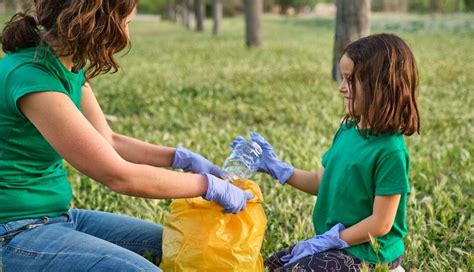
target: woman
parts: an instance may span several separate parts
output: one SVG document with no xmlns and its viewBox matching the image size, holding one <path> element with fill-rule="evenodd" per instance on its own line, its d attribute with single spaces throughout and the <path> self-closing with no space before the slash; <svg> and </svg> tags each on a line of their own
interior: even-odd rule
<svg viewBox="0 0 474 272">
<path fill-rule="evenodd" d="M 2 47 L 6 55 L 0 62 L 0 201 L 0 248 L 2 252 L 2 263 L 4 271 L 58 271 L 94 270 L 101 271 L 156 271 L 160 269 L 139 255 L 150 254 L 157 265 L 161 257 L 161 226 L 130 217 L 95 211 L 68 209 L 72 193 L 63 164 L 63 158 L 76 169 L 120 194 L 150 198 L 178 198 L 202 196 L 223 206 L 226 212 L 239 213 L 253 196 L 218 178 L 221 170 L 201 156 L 183 148 L 170 148 L 150 144 L 115 133 L 109 128 L 89 82 L 90 78 L 119 69 L 113 55 L 128 46 L 129 40 L 128 24 L 132 19 L 137 4 L 136 0 L 72 1 L 36 0 L 36 16 L 17 14 L 5 27 L 2 33 Z M 170 166 L 197 174 L 175 172 L 160 168 Z"/>
</svg>

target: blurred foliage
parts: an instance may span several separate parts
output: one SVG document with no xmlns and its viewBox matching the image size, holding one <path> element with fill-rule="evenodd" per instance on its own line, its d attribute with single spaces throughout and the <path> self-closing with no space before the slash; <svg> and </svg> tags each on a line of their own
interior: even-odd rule
<svg viewBox="0 0 474 272">
<path fill-rule="evenodd" d="M 443 13 L 464 12 L 474 12 L 474 0 L 406 0 L 408 4 L 408 11 L 415 13 L 422 13 L 439 12 Z M 138 13 L 149 14 L 163 14 L 167 12 L 167 7 L 170 5 L 182 4 L 185 0 L 139 0 Z M 312 7 L 319 3 L 334 3 L 336 0 L 264 0 L 264 11 L 270 12 L 275 4 L 288 8 L 292 7 L 300 10 L 305 7 Z M 242 0 L 221 0 L 223 4 L 224 16 L 233 16 L 240 15 L 242 11 Z M 15 10 L 17 4 L 23 8 L 28 7 L 31 1 L 23 0 L 5 0 L 7 10 Z M 383 2 L 387 0 L 372 0 L 372 11 L 383 11 Z M 211 16 L 212 4 L 212 0 L 206 0 L 206 13 L 208 17 Z M 0 4 L 3 2 L 0 0 Z"/>
<path fill-rule="evenodd" d="M 299 8 L 297 9 L 302 8 L 308 6 L 313 6 L 319 1 L 315 0 L 275 0 L 275 3 L 281 5 L 281 6 Z"/>
<path fill-rule="evenodd" d="M 439 12 L 443 13 L 462 12 L 474 12 L 474 0 L 406 0 L 408 4 L 408 11 L 415 13 L 422 13 Z M 335 0 L 264 0 L 264 8 L 267 13 L 272 10 L 273 5 L 281 5 L 287 8 L 292 7 L 297 9 L 301 9 L 307 6 L 312 7 L 318 3 L 331 3 Z M 164 14 L 167 10 L 168 5 L 183 3 L 183 0 L 140 0 L 138 10 L 141 13 Z M 222 0 L 224 13 L 225 16 L 233 16 L 240 15 L 242 11 L 242 0 Z M 383 0 L 372 0 L 372 11 L 383 11 Z M 206 13 L 208 17 L 211 16 L 212 4 L 212 0 L 206 0 Z"/>
<path fill-rule="evenodd" d="M 474 0 L 406 0 L 408 4 L 408 11 L 415 13 L 423 13 L 438 12 L 445 13 L 462 12 L 466 12 L 473 11 L 474 5 Z M 383 11 L 383 4 L 384 0 L 372 0 L 372 11 Z"/>
<path fill-rule="evenodd" d="M 162 14 L 167 11 L 166 10 L 168 6 L 168 5 L 172 3 L 170 0 L 139 0 L 138 3 L 138 12 L 144 14 Z"/>
</svg>

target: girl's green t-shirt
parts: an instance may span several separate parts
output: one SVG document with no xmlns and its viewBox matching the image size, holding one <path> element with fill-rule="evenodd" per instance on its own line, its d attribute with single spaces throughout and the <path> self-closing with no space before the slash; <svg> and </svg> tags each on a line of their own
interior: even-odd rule
<svg viewBox="0 0 474 272">
<path fill-rule="evenodd" d="M 69 209 L 72 192 L 63 163 L 63 159 L 48 143 L 36 128 L 21 112 L 17 103 L 20 98 L 30 93 L 48 91 L 60 92 L 69 96 L 79 110 L 83 85 L 85 81 L 83 69 L 76 73 L 72 72 L 65 68 L 53 51 L 47 46 L 33 47 L 6 54 L 0 61 L 0 224 L 16 220 L 60 215 Z"/>
<path fill-rule="evenodd" d="M 347 228 L 363 220 L 372 214 L 374 201 L 376 196 L 400 194 L 401 197 L 393 226 L 388 234 L 375 239 L 380 247 L 376 253 L 369 242 L 353 246 L 346 249 L 352 255 L 368 263 L 388 263 L 403 255 L 404 249 L 403 239 L 407 232 L 406 215 L 406 207 L 407 195 L 410 190 L 408 179 L 409 165 L 410 161 L 403 135 L 398 134 L 370 135 L 366 139 L 352 123 L 342 125 L 335 135 L 332 145 L 323 156 L 322 164 L 325 169 L 320 185 L 313 213 L 313 222 L 316 233 L 320 234 L 325 232 L 338 223 L 342 223 Z"/>
</svg>

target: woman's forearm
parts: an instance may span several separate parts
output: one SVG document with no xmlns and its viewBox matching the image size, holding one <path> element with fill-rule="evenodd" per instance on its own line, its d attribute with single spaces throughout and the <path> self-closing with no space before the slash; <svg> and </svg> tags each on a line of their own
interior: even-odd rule
<svg viewBox="0 0 474 272">
<path fill-rule="evenodd" d="M 114 133 L 112 137 L 112 143 L 111 143 L 113 147 L 121 157 L 127 161 L 138 164 L 144 164 L 159 167 L 167 167 L 171 166 L 174 158 L 175 152 L 175 148 L 161 146 L 148 143 L 126 136 Z"/>
<path fill-rule="evenodd" d="M 142 164 L 137 164 L 125 162 L 123 166 L 109 182 L 105 182 L 107 186 L 117 193 L 133 196 L 158 199 L 171 198 L 185 198 L 202 196 L 206 193 L 208 184 L 207 177 L 203 175 L 177 172 Z"/>
</svg>

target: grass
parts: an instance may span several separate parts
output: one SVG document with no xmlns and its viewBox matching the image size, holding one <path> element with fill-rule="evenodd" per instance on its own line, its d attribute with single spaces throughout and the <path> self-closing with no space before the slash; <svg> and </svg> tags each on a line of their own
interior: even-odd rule
<svg viewBox="0 0 474 272">
<path fill-rule="evenodd" d="M 335 84 L 330 78 L 334 23 L 330 18 L 286 18 L 266 15 L 264 22 L 264 44 L 262 48 L 249 50 L 244 47 L 243 18 L 225 19 L 221 36 L 215 38 L 210 35 L 210 22 L 206 22 L 207 33 L 186 32 L 182 27 L 168 22 L 136 21 L 131 26 L 133 46 L 129 54 L 119 58 L 124 70 L 116 74 L 103 76 L 93 81 L 93 85 L 104 112 L 119 118 L 110 124 L 115 131 L 151 142 L 169 146 L 181 145 L 198 152 L 221 166 L 229 150 L 228 145 L 236 135 L 247 135 L 249 131 L 258 131 L 273 144 L 281 158 L 299 168 L 310 170 L 319 168 L 321 156 L 330 144 L 342 110 L 342 102 Z M 473 170 L 474 100 L 474 56 L 471 51 L 474 40 L 474 15 L 407 15 L 399 19 L 395 16 L 377 15 L 372 16 L 372 33 L 387 31 L 395 33 L 407 40 L 417 57 L 421 76 L 419 103 L 422 120 L 421 135 L 406 138 L 411 157 L 410 183 L 412 188 L 408 206 L 409 233 L 405 240 L 406 252 L 403 265 L 406 269 L 428 271 L 470 271 L 474 267 L 473 246 Z M 260 185 L 266 199 L 264 206 L 269 220 L 262 255 L 267 256 L 285 246 L 313 235 L 311 213 L 315 199 L 288 187 L 280 186 L 266 175 L 257 175 L 255 179 Z M 76 208 L 96 209 L 126 214 L 157 222 L 162 222 L 171 200 L 149 200 L 118 195 L 71 169 L 69 178 L 75 193 L 73 203 Z"/>
</svg>

